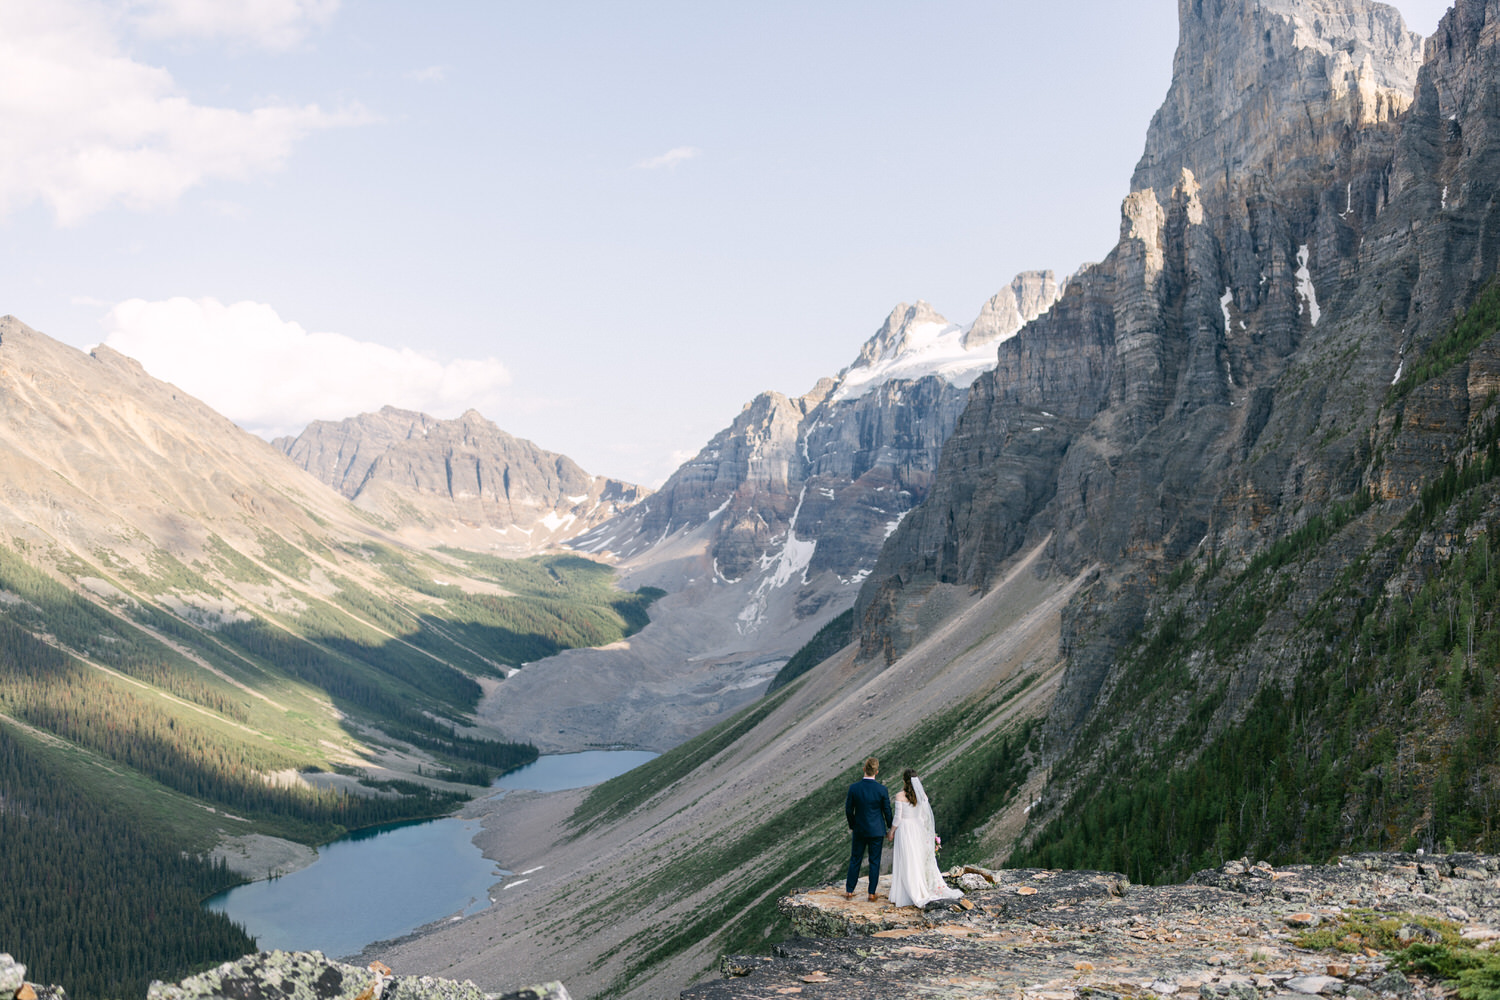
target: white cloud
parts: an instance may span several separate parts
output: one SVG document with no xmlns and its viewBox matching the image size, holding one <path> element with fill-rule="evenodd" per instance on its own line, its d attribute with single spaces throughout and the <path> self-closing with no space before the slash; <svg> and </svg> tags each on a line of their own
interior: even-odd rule
<svg viewBox="0 0 1500 1000">
<path fill-rule="evenodd" d="M 409 71 L 404 74 L 404 78 L 421 83 L 442 82 L 447 77 L 448 67 L 441 65 L 433 65 L 424 68 Z"/>
<path fill-rule="evenodd" d="M 132 0 L 130 7 L 134 22 L 143 34 L 164 38 L 189 38 L 246 40 L 269 49 L 287 49 L 299 44 L 311 29 L 326 24 L 338 9 L 340 0 L 186 0 Z"/>
<path fill-rule="evenodd" d="M 0 0 L 0 135 L 5 136 L 5 154 L 0 159 L 0 216 L 37 200 L 51 207 L 58 222 L 66 226 L 113 205 L 142 210 L 170 204 L 189 188 L 211 179 L 242 180 L 281 167 L 298 141 L 313 130 L 371 120 L 360 108 L 329 114 L 315 105 L 272 105 L 246 111 L 197 105 L 182 93 L 167 70 L 137 62 L 123 53 L 117 33 L 121 23 L 107 8 L 80 0 L 52 0 L 46 3 Z"/>
<path fill-rule="evenodd" d="M 674 169 L 680 163 L 701 155 L 701 149 L 689 146 L 675 147 L 664 154 L 636 163 L 637 167 L 643 169 L 656 169 L 663 168 Z"/>
<path fill-rule="evenodd" d="M 295 322 L 284 320 L 268 305 L 245 301 L 227 306 L 211 298 L 193 300 L 181 297 L 155 303 L 136 299 L 117 304 L 104 319 L 106 345 L 141 362 L 152 375 L 191 393 L 246 429 L 268 438 L 300 432 L 313 419 L 342 419 L 389 404 L 450 418 L 472 407 L 486 414 L 497 413 L 503 401 L 501 390 L 510 380 L 505 367 L 495 358 L 442 361 L 406 348 L 396 349 L 334 333 L 309 332 Z"/>
</svg>

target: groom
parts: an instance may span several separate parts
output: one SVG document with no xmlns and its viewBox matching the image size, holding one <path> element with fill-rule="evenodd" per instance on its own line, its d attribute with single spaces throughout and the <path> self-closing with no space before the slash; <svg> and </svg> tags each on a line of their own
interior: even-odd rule
<svg viewBox="0 0 1500 1000">
<path fill-rule="evenodd" d="M 870 757 L 864 762 L 864 778 L 851 785 L 846 796 L 846 818 L 851 831 L 851 856 L 846 882 L 846 898 L 853 898 L 861 864 L 867 852 L 869 857 L 868 898 L 872 902 L 876 900 L 883 843 L 893 818 L 892 804 L 886 787 L 875 779 L 879 769 L 878 758 Z"/>
</svg>

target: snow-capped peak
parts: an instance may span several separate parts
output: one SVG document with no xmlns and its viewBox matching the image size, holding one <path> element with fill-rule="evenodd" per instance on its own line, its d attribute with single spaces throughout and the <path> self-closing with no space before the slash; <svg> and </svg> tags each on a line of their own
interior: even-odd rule
<svg viewBox="0 0 1500 1000">
<path fill-rule="evenodd" d="M 1058 289 L 1051 272 L 1025 272 L 985 304 L 979 317 L 966 328 L 950 323 L 922 299 L 913 304 L 899 303 L 879 330 L 862 348 L 856 361 L 840 373 L 838 384 L 831 397 L 835 401 L 856 398 L 889 381 L 915 379 L 934 374 L 962 389 L 995 365 L 995 345 L 1011 336 L 1032 319 L 1046 311 L 1058 297 Z"/>
</svg>

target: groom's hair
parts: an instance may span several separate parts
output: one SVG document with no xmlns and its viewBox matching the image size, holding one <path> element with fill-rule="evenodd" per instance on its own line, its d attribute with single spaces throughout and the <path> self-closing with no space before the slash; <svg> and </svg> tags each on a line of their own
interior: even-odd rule
<svg viewBox="0 0 1500 1000">
<path fill-rule="evenodd" d="M 872 756 L 866 759 L 863 769 L 866 776 L 874 777 L 878 772 L 879 768 L 879 762 L 877 758 Z"/>
</svg>

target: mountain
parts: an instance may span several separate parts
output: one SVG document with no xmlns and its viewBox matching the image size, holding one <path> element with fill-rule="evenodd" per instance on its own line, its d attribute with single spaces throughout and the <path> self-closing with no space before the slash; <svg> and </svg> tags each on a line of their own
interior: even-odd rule
<svg viewBox="0 0 1500 1000">
<path fill-rule="evenodd" d="M 340 421 L 315 421 L 295 437 L 278 438 L 272 443 L 300 466 L 359 506 L 391 524 L 397 534 L 421 544 L 447 544 L 516 557 L 542 552 L 606 520 L 650 494 L 642 487 L 588 474 L 568 457 L 541 449 L 532 442 L 509 435 L 471 409 L 455 420 L 440 420 L 421 413 L 389 407 Z"/>
<path fill-rule="evenodd" d="M 993 588 L 1012 562 L 1043 546 L 1042 575 L 1083 582 L 1063 616 L 1064 680 L 1047 716 L 1044 758 L 1055 776 L 1025 836 L 1050 864 L 1086 864 L 1109 856 L 1120 871 L 1179 872 L 1218 849 L 1298 855 L 1352 842 L 1427 843 L 1471 831 L 1497 800 L 1496 775 L 1463 767 L 1442 779 L 1418 766 L 1394 780 L 1380 745 L 1425 741 L 1420 758 L 1473 761 L 1469 734 L 1497 709 L 1485 695 L 1466 709 L 1412 706 L 1425 687 L 1402 651 L 1370 660 L 1371 641 L 1406 643 L 1387 631 L 1402 605 L 1460 570 L 1451 561 L 1487 535 L 1493 497 L 1476 481 L 1460 515 L 1429 493 L 1447 477 L 1480 477 L 1493 388 L 1494 281 L 1500 268 L 1496 71 L 1495 0 L 1463 0 L 1424 47 L 1391 8 L 1370 2 L 1265 2 L 1184 4 L 1173 84 L 1152 126 L 1123 209 L 1120 245 L 1099 265 L 1083 270 L 1052 311 L 1000 346 L 995 372 L 980 379 L 941 460 L 932 494 L 894 533 L 856 607 L 861 654 L 895 660 L 933 625 L 915 612 L 946 591 Z M 1237 806 L 1211 795 L 1202 816 L 1155 841 L 1141 832 L 1173 825 L 1096 826 L 1104 815 L 1159 815 L 1119 788 L 1101 792 L 1100 775 L 1128 771 L 1161 796 L 1189 763 Z M 1314 770 L 1251 774 L 1237 769 L 1259 756 L 1291 755 Z M 1454 625 L 1485 637 L 1482 586 Z M 1238 805 L 1269 802 L 1278 789 L 1288 801 L 1276 820 L 1248 818 Z M 1494 669 L 1457 654 L 1470 691 L 1483 692 Z M 1358 676 L 1373 694 L 1357 715 L 1343 701 Z M 1076 834 L 1085 825 L 1105 840 L 1085 847 Z"/>
<path fill-rule="evenodd" d="M 0 334 L 0 871 L 21 873 L 0 901 L 0 941 L 44 979 L 65 979 L 82 998 L 142 993 L 151 977 L 208 965 L 254 949 L 245 932 L 200 902 L 240 879 L 220 859 L 271 837 L 316 845 L 352 829 L 452 811 L 505 770 L 535 759 L 536 749 L 476 720 L 477 703 L 518 664 L 572 645 L 618 641 L 644 624 L 651 595 L 615 590 L 611 569 L 566 553 L 515 562 L 457 549 L 415 549 L 273 448 L 108 347 L 83 354 L 4 316 Z"/>
<path fill-rule="evenodd" d="M 1052 305 L 1058 288 L 1051 272 L 1027 272 L 988 301 L 976 321 L 965 328 L 948 322 L 925 302 L 897 305 L 848 367 L 796 399 L 769 391 L 755 398 L 651 497 L 568 542 L 575 550 L 611 561 L 626 587 L 651 586 L 671 594 L 653 606 L 652 623 L 626 643 L 607 648 L 571 651 L 527 667 L 484 704 L 485 719 L 498 728 L 524 727 L 544 750 L 576 750 L 592 745 L 640 745 L 659 750 L 675 745 L 758 696 L 791 655 L 851 604 L 886 538 L 929 490 L 941 448 L 967 402 L 969 386 L 994 364 L 996 346 Z"/>
<path fill-rule="evenodd" d="M 545 808 L 558 842 L 496 849 L 503 864 L 556 866 L 536 884 L 518 887 L 509 910 L 403 944 L 393 962 L 441 963 L 478 978 L 516 962 L 612 997 L 664 996 L 713 969 L 721 955 L 764 949 L 778 937 L 777 896 L 839 879 L 847 838 L 837 802 L 867 754 L 920 771 L 937 810 L 945 862 L 1095 868 L 1156 882 L 1244 855 L 1289 864 L 1349 849 L 1496 850 L 1500 818 L 1500 576 L 1490 555 L 1500 523 L 1500 88 L 1500 0 L 1459 0 L 1424 44 L 1391 8 L 1364 0 L 1182 0 L 1174 78 L 1124 202 L 1119 245 L 1068 281 L 1060 301 L 996 347 L 997 365 L 975 380 L 921 502 L 900 519 L 859 592 L 851 643 L 737 714 L 634 772 Z M 586 931 L 566 923 L 578 898 L 589 899 Z M 703 496 L 694 523 L 719 508 Z"/>
</svg>

